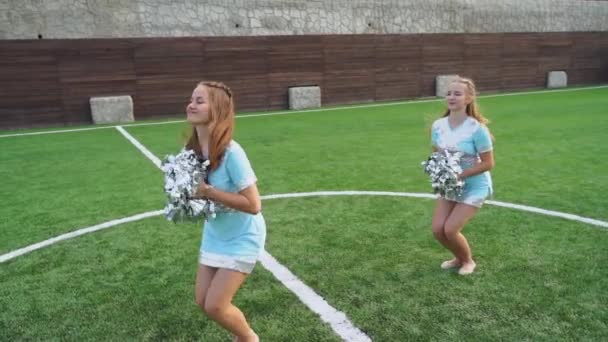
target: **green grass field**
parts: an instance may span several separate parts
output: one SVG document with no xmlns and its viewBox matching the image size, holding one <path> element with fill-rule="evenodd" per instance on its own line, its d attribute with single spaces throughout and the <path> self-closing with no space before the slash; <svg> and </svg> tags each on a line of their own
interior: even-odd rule
<svg viewBox="0 0 608 342">
<path fill-rule="evenodd" d="M 449 255 L 433 239 L 430 229 L 433 200 L 374 196 L 339 196 L 264 200 L 263 210 L 268 226 L 267 251 L 376 341 L 443 340 L 608 340 L 608 229 L 563 219 L 486 205 L 465 230 L 479 267 L 469 278 L 441 270 L 438 265 Z M 170 340 L 229 341 L 229 335 L 201 314 L 193 299 L 193 285 L 201 233 L 200 225 L 172 225 L 159 216 L 71 239 L 0 264 L 0 341 L 31 340 Z M 429 193 L 430 186 L 419 164 L 430 152 L 428 129 L 445 107 L 441 101 L 326 110 L 286 115 L 237 118 L 236 139 L 246 150 L 256 172 L 261 195 L 330 190 L 358 190 Z M 0 138 L 0 176 L 4 187 L 0 210 L 0 255 L 64 233 L 115 219 L 163 208 L 162 173 L 116 129 L 110 129 Z M 608 130 L 608 87 L 567 92 L 550 92 L 479 99 L 495 139 L 496 168 L 492 171 L 496 199 L 608 221 L 608 148 L 604 141 Z M 235 299 L 263 341 L 340 341 L 339 337 L 260 264 Z M 186 123 L 124 127 L 158 157 L 179 151 Z"/>
</svg>

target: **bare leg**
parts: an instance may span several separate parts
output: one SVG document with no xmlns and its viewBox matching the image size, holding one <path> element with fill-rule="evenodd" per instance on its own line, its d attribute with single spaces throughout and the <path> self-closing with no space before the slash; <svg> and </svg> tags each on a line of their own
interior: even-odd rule
<svg viewBox="0 0 608 342">
<path fill-rule="evenodd" d="M 195 300 L 197 304 L 200 308 L 204 310 L 204 306 L 205 298 L 214 276 L 216 274 L 217 268 L 213 268 L 205 265 L 199 264 L 196 277 L 195 288 Z"/>
<path fill-rule="evenodd" d="M 457 258 L 462 261 L 462 266 L 458 273 L 463 274 L 468 274 L 472 273 L 476 265 L 472 258 L 471 251 L 467 240 L 461 232 L 468 221 L 478 212 L 479 208 L 461 203 L 458 203 L 451 212 L 445 224 L 445 235 L 454 249 L 453 251 Z"/>
<path fill-rule="evenodd" d="M 223 327 L 237 337 L 237 341 L 248 342 L 258 341 L 258 337 L 248 324 L 243 314 L 237 307 L 232 304 L 232 300 L 237 291 L 245 280 L 248 274 L 225 269 L 219 269 L 215 275 L 212 282 L 205 299 L 204 308 L 208 316 L 217 322 Z"/>
<path fill-rule="evenodd" d="M 456 204 L 456 202 L 450 201 L 441 198 L 437 199 L 432 221 L 432 229 L 434 237 L 447 249 L 451 251 L 455 255 L 454 259 L 443 262 L 441 266 L 442 269 L 447 269 L 461 266 L 461 260 L 457 256 L 450 242 L 445 235 L 445 223 Z"/>
</svg>

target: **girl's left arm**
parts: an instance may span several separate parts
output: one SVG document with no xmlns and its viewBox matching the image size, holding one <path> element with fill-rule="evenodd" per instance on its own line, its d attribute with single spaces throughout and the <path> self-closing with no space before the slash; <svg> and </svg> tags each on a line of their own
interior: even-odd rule
<svg viewBox="0 0 608 342">
<path fill-rule="evenodd" d="M 475 149 L 479 155 L 481 160 L 480 162 L 465 170 L 459 175 L 460 179 L 477 175 L 490 170 L 495 166 L 493 150 L 493 139 L 487 127 L 482 125 L 474 132 L 472 138 Z"/>
<path fill-rule="evenodd" d="M 211 200 L 219 202 L 231 208 L 254 215 L 262 211 L 262 201 L 260 198 L 257 185 L 253 184 L 244 189 L 239 192 L 228 192 L 219 190 L 205 183 L 200 183 L 197 194 L 198 196 L 205 197 Z"/>
<path fill-rule="evenodd" d="M 460 179 L 464 179 L 464 178 L 473 176 L 491 170 L 495 165 L 493 150 L 482 153 L 480 153 L 480 157 L 481 161 L 470 168 L 464 170 L 459 176 Z"/>
<path fill-rule="evenodd" d="M 226 158 L 226 166 L 228 175 L 239 191 L 235 193 L 222 191 L 203 183 L 199 185 L 198 195 L 206 197 L 210 199 L 221 203 L 231 208 L 254 215 L 258 214 L 261 210 L 261 201 L 258 189 L 256 183 L 257 180 L 250 163 L 244 151 L 240 146 L 235 144 L 227 153 Z"/>
<path fill-rule="evenodd" d="M 261 210 L 261 201 L 258 189 L 255 183 L 237 193 L 226 192 L 217 189 L 205 183 L 200 183 L 198 190 L 197 195 L 203 197 L 219 202 L 231 208 L 254 215 L 258 214 Z"/>
</svg>

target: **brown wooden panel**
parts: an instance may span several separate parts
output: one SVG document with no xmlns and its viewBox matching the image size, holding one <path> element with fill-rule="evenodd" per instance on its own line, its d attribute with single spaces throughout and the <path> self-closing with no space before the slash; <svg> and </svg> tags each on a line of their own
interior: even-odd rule
<svg viewBox="0 0 608 342">
<path fill-rule="evenodd" d="M 432 64 L 435 62 L 445 62 L 460 63 L 464 56 L 465 49 L 464 40 L 464 35 L 460 34 L 432 34 L 428 35 L 423 35 L 422 44 L 422 56 L 424 64 Z"/>
<path fill-rule="evenodd" d="M 602 32 L 598 37 L 598 58 L 601 64 L 601 82 L 608 82 L 608 32 Z"/>
<path fill-rule="evenodd" d="M 31 127 L 50 125 L 54 123 L 63 124 L 63 107 L 61 99 L 61 89 L 57 77 L 56 57 L 48 53 L 51 50 L 45 50 L 49 45 L 42 47 L 30 44 L 18 44 L 20 49 L 0 48 L 0 88 L 0 127 L 8 128 Z"/>
<path fill-rule="evenodd" d="M 170 79 L 182 77 L 202 79 L 204 76 L 202 72 L 203 68 L 202 64 L 203 58 L 201 57 L 186 57 L 178 56 L 180 57 L 167 58 L 163 57 L 139 58 L 135 60 L 135 74 L 138 80 L 145 79 L 159 79 L 168 78 Z"/>
<path fill-rule="evenodd" d="M 383 61 L 420 60 L 422 52 L 423 35 L 412 34 L 414 35 L 381 35 L 375 36 L 375 50 L 377 62 L 376 64 L 381 65 Z"/>
<path fill-rule="evenodd" d="M 376 37 L 375 44 L 376 58 L 375 69 L 375 100 L 385 100 L 409 98 L 419 96 L 420 92 L 420 76 L 422 49 L 422 35 L 381 35 Z"/>
<path fill-rule="evenodd" d="M 268 92 L 268 76 L 269 72 L 268 53 L 269 49 L 268 42 L 270 37 L 215 37 L 205 39 L 204 58 L 202 62 L 202 71 L 204 80 L 213 80 L 225 82 L 235 92 L 235 105 L 238 110 L 255 110 L 269 107 Z"/>
<path fill-rule="evenodd" d="M 452 74 L 461 74 L 465 66 L 463 59 L 458 59 L 451 61 L 447 60 L 443 61 L 425 61 L 423 65 L 421 77 L 421 96 L 433 96 L 435 93 L 435 80 L 437 75 Z"/>
<path fill-rule="evenodd" d="M 240 76 L 225 80 L 234 92 L 234 99 L 237 110 L 243 111 L 247 111 L 264 109 L 269 107 L 268 88 L 268 80 L 267 75 L 248 75 L 244 76 Z"/>
<path fill-rule="evenodd" d="M 258 40 L 248 39 L 241 42 L 237 40 L 225 40 L 217 39 L 206 42 L 204 57 L 201 63 L 205 79 L 224 80 L 226 77 L 231 78 L 241 75 L 265 75 L 268 71 L 268 47 L 264 44 L 265 40 Z"/>
<path fill-rule="evenodd" d="M 475 60 L 467 59 L 463 70 L 460 74 L 461 76 L 470 78 L 474 80 L 477 87 L 480 91 L 498 90 L 502 88 L 502 59 L 496 58 L 492 59 Z"/>
<path fill-rule="evenodd" d="M 568 71 L 568 83 L 574 85 L 594 83 L 606 82 L 606 75 L 603 74 L 603 70 L 600 68 L 586 68 L 584 69 L 573 69 Z"/>
<path fill-rule="evenodd" d="M 66 45 L 66 40 L 0 40 L 0 60 L 4 62 L 25 62 L 29 59 L 43 58 L 44 59 L 54 59 L 56 54 Z"/>
<path fill-rule="evenodd" d="M 13 108 L 0 107 L 0 128 L 8 129 L 39 127 L 62 126 L 66 125 L 64 118 L 64 112 L 62 107 L 51 107 L 39 106 L 34 108 L 20 107 L 11 107 Z"/>
<path fill-rule="evenodd" d="M 572 64 L 572 57 L 567 55 L 563 56 L 557 55 L 558 56 L 544 57 L 539 57 L 537 58 L 539 69 L 540 71 L 563 70 L 568 70 Z"/>
<path fill-rule="evenodd" d="M 136 94 L 134 100 L 134 110 L 136 118 L 147 118 L 171 115 L 182 115 L 188 99 L 196 84 L 206 78 L 203 71 L 204 51 L 205 44 L 202 39 L 194 38 L 146 38 L 134 40 L 134 69 L 137 76 L 136 87 Z"/>
<path fill-rule="evenodd" d="M 573 43 L 571 34 L 566 32 L 564 33 L 546 33 L 538 34 L 538 56 L 541 57 L 568 56 L 572 55 L 572 47 Z"/>
<path fill-rule="evenodd" d="M 581 57 L 573 56 L 571 59 L 571 69 L 575 70 L 576 69 L 596 69 L 601 68 L 602 62 L 602 60 L 598 58 L 590 57 Z"/>
<path fill-rule="evenodd" d="M 188 57 L 203 57 L 204 43 L 202 39 L 192 38 L 141 38 L 139 39 L 133 39 L 134 58 L 138 60 L 149 58 L 159 58 Z"/>
<path fill-rule="evenodd" d="M 192 90 L 199 80 L 216 80 L 226 82 L 234 91 L 238 110 L 259 110 L 288 107 L 287 91 L 290 86 L 321 85 L 323 104 L 335 104 L 429 96 L 434 94 L 436 76 L 442 74 L 459 74 L 475 79 L 479 91 L 544 87 L 547 71 L 566 70 L 571 84 L 608 82 L 608 32 L 577 32 L 573 33 L 501 33 L 485 34 L 323 35 L 247 37 L 204 37 L 51 40 L 0 40 L 0 127 L 22 127 L 90 122 L 89 96 L 130 94 L 134 99 L 136 118 L 181 115 Z"/>
<path fill-rule="evenodd" d="M 431 35 L 423 35 L 422 58 L 421 91 L 421 96 L 431 96 L 435 94 L 435 79 L 437 75 L 448 74 L 458 74 L 464 70 L 464 54 L 465 50 L 464 39 L 464 35 L 454 34 L 433 34 Z"/>
<path fill-rule="evenodd" d="M 375 37 L 372 35 L 333 35 L 323 37 L 324 67 L 324 72 L 336 72 L 342 70 L 370 70 L 374 68 L 375 62 Z"/>
<path fill-rule="evenodd" d="M 575 32 L 570 34 L 572 42 L 572 46 L 571 55 L 575 57 L 588 57 L 593 58 L 599 55 L 600 42 L 601 34 L 596 32 Z"/>
<path fill-rule="evenodd" d="M 503 36 L 503 47 L 502 54 L 503 58 L 528 57 L 537 57 L 539 48 L 538 44 L 541 37 L 535 33 L 505 33 Z"/>
<path fill-rule="evenodd" d="M 134 101 L 134 110 L 136 118 L 146 118 L 180 114 L 185 112 L 185 108 L 192 91 L 200 80 L 199 78 L 177 77 L 173 78 L 165 77 L 158 77 L 154 78 L 148 77 L 137 80 Z"/>
<path fill-rule="evenodd" d="M 503 34 L 466 34 L 463 39 L 464 49 L 463 56 L 467 61 L 474 60 L 494 60 L 502 57 L 503 51 Z"/>
<path fill-rule="evenodd" d="M 133 60 L 122 56 L 108 56 L 104 57 L 98 56 L 83 56 L 73 57 L 69 56 L 61 59 L 58 64 L 58 72 L 61 83 L 84 82 L 90 82 L 101 81 L 99 82 L 126 80 L 135 80 L 136 77 Z"/>
<path fill-rule="evenodd" d="M 409 98 L 418 97 L 420 93 L 420 73 L 416 72 L 406 73 L 400 74 L 399 81 L 388 82 L 388 81 L 383 82 L 381 86 L 375 87 L 375 100 L 393 100 Z"/>
<path fill-rule="evenodd" d="M 374 88 L 375 68 L 375 37 L 371 35 L 331 35 L 323 37 L 324 63 L 324 78 L 322 86 L 322 101 L 326 104 L 334 104 L 373 101 L 375 96 Z"/>
<path fill-rule="evenodd" d="M 510 89 L 542 87 L 545 83 L 545 75 L 540 74 L 538 67 L 538 61 L 534 58 L 515 58 L 504 58 L 502 64 L 502 89 Z"/>
<path fill-rule="evenodd" d="M 608 79 L 608 46 L 603 51 L 603 40 L 608 36 L 608 32 L 578 32 L 569 34 L 573 42 L 572 49 L 571 67 L 568 73 L 568 80 L 570 84 L 582 84 L 606 82 Z"/>
<path fill-rule="evenodd" d="M 502 88 L 502 81 L 501 77 L 502 71 L 503 49 L 503 34 L 469 34 L 464 36 L 464 67 L 460 74 L 465 77 L 473 79 L 480 90 L 497 90 Z"/>
<path fill-rule="evenodd" d="M 324 68 L 323 43 L 321 36 L 279 36 L 268 38 L 268 66 L 270 73 L 315 73 L 322 72 Z"/>
<path fill-rule="evenodd" d="M 337 71 L 327 72 L 324 75 L 324 81 L 322 85 L 322 100 L 324 104 L 329 104 L 352 103 L 373 101 L 375 96 L 374 87 L 374 74 L 373 70 L 341 70 Z"/>
</svg>

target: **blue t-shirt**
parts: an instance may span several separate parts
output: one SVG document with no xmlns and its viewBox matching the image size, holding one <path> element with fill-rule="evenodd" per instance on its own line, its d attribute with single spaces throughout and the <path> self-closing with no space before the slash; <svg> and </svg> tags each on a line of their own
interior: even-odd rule
<svg viewBox="0 0 608 342">
<path fill-rule="evenodd" d="M 461 166 L 463 170 L 471 167 L 480 161 L 479 154 L 493 150 L 492 138 L 487 127 L 471 117 L 467 117 L 458 127 L 452 128 L 449 124 L 448 117 L 446 116 L 435 121 L 432 126 L 431 137 L 433 146 L 440 150 L 448 150 L 454 152 L 458 151 L 464 154 L 461 160 Z M 482 187 L 488 187 L 491 194 L 492 190 L 492 182 L 489 170 L 483 173 L 465 178 L 465 188 Z"/>
<path fill-rule="evenodd" d="M 257 255 L 264 244 L 266 228 L 261 212 L 255 215 L 238 211 L 218 213 L 215 218 L 206 220 L 204 224 L 204 234 L 201 249 L 207 252 L 226 255 L 241 256 L 252 256 Z M 218 167 L 210 173 L 208 178 L 209 184 L 221 191 L 237 193 L 256 183 L 257 179 L 245 152 L 237 142 L 231 141 Z"/>
</svg>

